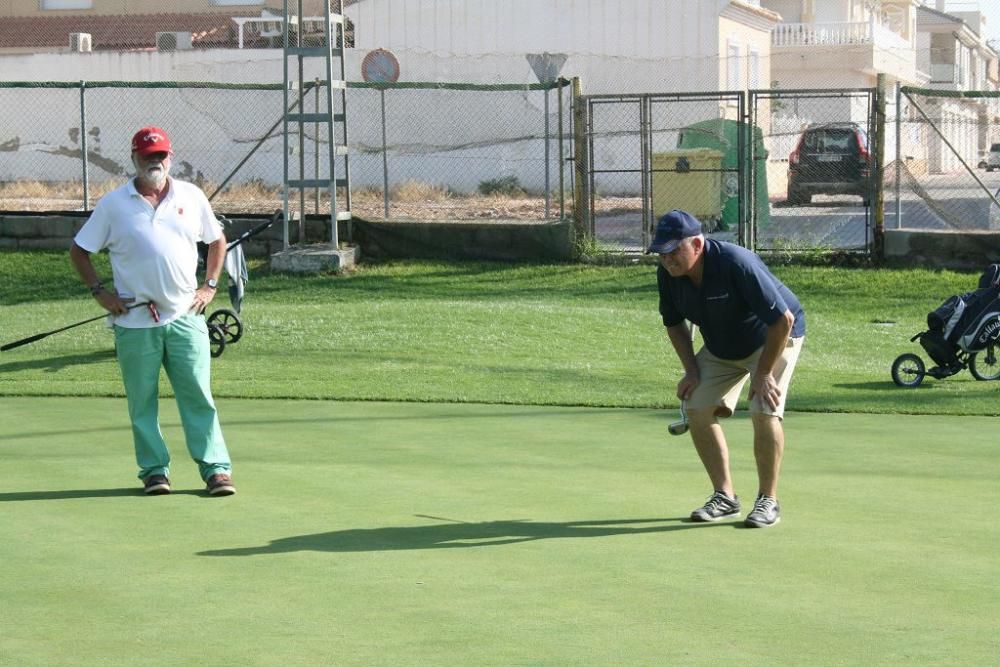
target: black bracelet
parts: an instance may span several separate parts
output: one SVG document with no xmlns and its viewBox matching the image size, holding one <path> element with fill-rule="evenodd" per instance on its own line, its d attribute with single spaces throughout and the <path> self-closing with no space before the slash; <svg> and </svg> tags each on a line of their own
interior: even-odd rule
<svg viewBox="0 0 1000 667">
<path fill-rule="evenodd" d="M 90 292 L 92 296 L 95 296 L 104 290 L 104 285 L 99 281 L 90 286 Z"/>
</svg>

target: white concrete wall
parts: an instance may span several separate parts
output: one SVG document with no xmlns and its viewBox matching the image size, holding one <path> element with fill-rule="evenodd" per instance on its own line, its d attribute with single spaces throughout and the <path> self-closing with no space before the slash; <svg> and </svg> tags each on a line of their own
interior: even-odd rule
<svg viewBox="0 0 1000 667">
<path fill-rule="evenodd" d="M 356 48 L 346 52 L 348 80 L 361 80 L 360 63 L 371 48 L 392 49 L 401 64 L 401 81 L 525 84 L 537 81 L 525 53 L 567 53 L 562 76 L 582 78 L 585 93 L 700 92 L 720 90 L 720 13 L 730 0 L 363 0 L 346 9 L 356 28 Z M 391 145 L 416 146 L 415 152 L 391 158 L 392 183 L 411 178 L 472 190 L 482 180 L 514 173 L 528 188 L 541 188 L 544 122 L 541 93 L 524 93 L 519 101 L 506 98 L 500 108 L 490 94 L 451 98 L 455 106 L 444 106 L 433 96 L 387 94 Z M 179 141 L 195 149 L 178 154 L 191 173 L 219 180 L 244 154 L 281 113 L 279 92 L 213 109 L 202 97 L 190 100 L 154 93 L 123 95 L 121 111 L 92 109 L 85 130 L 107 158 L 105 174 L 96 163 L 92 179 L 115 177 L 115 168 L 128 167 L 127 140 L 135 127 L 152 121 L 177 131 Z M 207 81 L 223 83 L 277 83 L 283 80 L 281 51 L 276 49 L 166 52 L 0 55 L 0 79 L 31 81 Z M 71 179 L 80 169 L 79 159 L 68 156 L 79 148 L 80 126 L 76 92 L 0 90 L 0 179 Z M 356 186 L 381 185 L 381 164 L 368 168 L 380 146 L 376 95 L 352 94 L 351 141 L 360 151 L 352 177 Z M 281 139 L 269 141 L 238 178 L 281 181 Z M 614 158 L 624 162 L 637 160 L 638 153 L 623 142 Z M 310 62 L 305 78 L 323 77 L 320 62 Z M 698 119 L 717 117 L 718 109 L 700 109 Z M 452 112 L 462 117 L 460 123 L 442 124 Z M 556 109 L 553 98 L 549 127 L 556 128 Z M 34 116 L 23 113 L 23 109 L 44 109 Z M 452 149 L 456 145 L 481 147 Z"/>
<path fill-rule="evenodd" d="M 465 57 L 486 57 L 486 67 L 472 63 L 469 81 L 496 83 L 511 72 L 489 68 L 501 57 L 509 57 L 508 66 L 532 76 L 524 58 L 527 53 L 562 53 L 569 56 L 561 74 L 582 77 L 590 92 L 618 92 L 622 90 L 684 90 L 701 91 L 717 89 L 717 44 L 719 2 L 672 0 L 458 0 L 362 0 L 344 10 L 356 26 L 356 48 L 363 50 L 382 48 L 395 52 L 401 64 L 401 81 L 453 80 L 456 63 Z"/>
</svg>

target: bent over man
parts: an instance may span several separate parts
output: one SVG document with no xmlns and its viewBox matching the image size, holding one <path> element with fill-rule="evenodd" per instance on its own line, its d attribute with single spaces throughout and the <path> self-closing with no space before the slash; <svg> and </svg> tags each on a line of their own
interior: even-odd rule
<svg viewBox="0 0 1000 667">
<path fill-rule="evenodd" d="M 772 274 L 756 254 L 737 245 L 705 238 L 700 222 L 686 211 L 674 210 L 660 217 L 649 252 L 658 254 L 659 309 L 671 343 L 685 371 L 675 393 L 685 404 L 692 440 L 714 489 L 706 504 L 692 513 L 691 520 L 701 522 L 740 517 L 742 508 L 731 477 L 728 446 L 719 419 L 732 416 L 746 379 L 750 380 L 749 401 L 758 478 L 758 494 L 745 522 L 748 527 L 770 527 L 781 521 L 777 490 L 784 445 L 783 418 L 788 388 L 805 334 L 805 316 L 797 297 Z M 691 333 L 685 320 L 698 326 L 705 345 L 695 354 Z"/>
<path fill-rule="evenodd" d="M 169 454 L 158 422 L 158 387 L 160 368 L 164 369 L 174 391 L 188 448 L 210 495 L 230 495 L 236 492 L 231 479 L 231 464 L 210 388 L 210 344 L 203 312 L 214 296 L 226 253 L 226 239 L 205 195 L 197 186 L 169 177 L 173 149 L 165 130 L 147 126 L 133 135 L 131 155 L 137 176 L 100 199 L 90 217 L 77 234 L 70 252 L 71 262 L 93 296 L 114 318 L 115 343 L 126 395 L 140 477 L 146 494 L 155 495 L 170 493 Z M 114 286 L 111 290 L 100 281 L 89 254 L 108 248 Z M 207 243 L 206 280 L 200 286 L 197 281 L 198 242 Z"/>
</svg>

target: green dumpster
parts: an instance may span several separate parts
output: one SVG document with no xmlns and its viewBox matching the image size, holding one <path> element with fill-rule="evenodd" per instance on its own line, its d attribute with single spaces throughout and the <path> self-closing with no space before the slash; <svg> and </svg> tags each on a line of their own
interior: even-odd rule
<svg viewBox="0 0 1000 667">
<path fill-rule="evenodd" d="M 729 119 L 712 119 L 688 125 L 681 130 L 678 140 L 678 148 L 685 149 L 704 148 L 714 149 L 722 153 L 722 170 L 734 170 L 738 168 L 739 161 L 738 150 L 738 131 L 747 131 L 748 125 Z M 756 202 L 757 225 L 761 228 L 770 222 L 766 166 L 767 153 L 763 143 L 763 133 L 760 128 L 754 128 L 755 155 L 757 159 L 755 175 L 756 196 L 751 199 Z M 738 202 L 738 175 L 736 171 L 725 171 L 722 176 L 723 203 L 719 227 L 724 230 L 736 228 L 740 221 Z M 749 160 L 749 136 L 745 136 L 745 159 Z"/>
</svg>

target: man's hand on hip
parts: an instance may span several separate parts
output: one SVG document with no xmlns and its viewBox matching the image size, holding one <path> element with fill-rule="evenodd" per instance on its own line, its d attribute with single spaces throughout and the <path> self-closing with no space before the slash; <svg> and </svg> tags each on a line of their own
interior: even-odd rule
<svg viewBox="0 0 1000 667">
<path fill-rule="evenodd" d="M 203 285 L 195 291 L 191 309 L 194 313 L 202 314 L 214 298 L 217 290 L 206 285 Z"/>
</svg>

